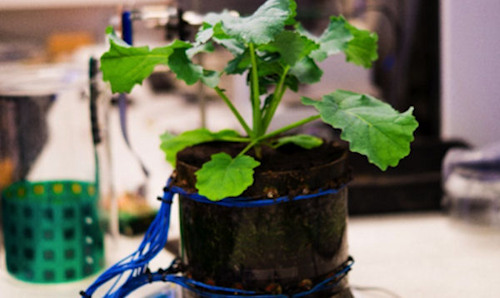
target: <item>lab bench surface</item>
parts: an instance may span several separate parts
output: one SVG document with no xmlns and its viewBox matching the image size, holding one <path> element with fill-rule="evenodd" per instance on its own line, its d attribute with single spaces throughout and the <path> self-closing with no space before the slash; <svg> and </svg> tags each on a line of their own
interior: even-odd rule
<svg viewBox="0 0 500 298">
<path fill-rule="evenodd" d="M 394 297 L 416 298 L 427 297 L 452 298 L 471 297 L 487 298 L 499 297 L 500 289 L 500 229 L 470 225 L 450 218 L 442 213 L 428 213 L 367 216 L 350 218 L 348 231 L 349 251 L 356 261 L 349 275 L 349 281 L 357 298 Z M 77 282 L 58 285 L 33 285 L 16 280 L 7 274 L 3 266 L 0 272 L 0 297 L 78 297 L 78 292 L 88 286 L 96 276 Z M 129 238 L 121 237 L 118 241 L 107 240 L 107 259 L 110 264 L 131 253 L 138 245 L 142 238 L 138 237 Z M 146 297 L 165 288 L 166 284 L 154 284 L 143 287 L 129 297 Z M 165 249 L 152 261 L 151 268 L 166 267 L 173 258 Z"/>
</svg>

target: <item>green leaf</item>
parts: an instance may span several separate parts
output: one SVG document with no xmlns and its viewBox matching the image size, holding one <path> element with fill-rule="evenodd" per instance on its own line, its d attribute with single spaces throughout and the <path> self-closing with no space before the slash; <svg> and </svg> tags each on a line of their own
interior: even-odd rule
<svg viewBox="0 0 500 298">
<path fill-rule="evenodd" d="M 214 45 L 210 42 L 208 43 L 200 44 L 190 48 L 186 51 L 187 56 L 191 59 L 195 56 L 200 53 L 210 53 L 214 51 L 215 49 Z"/>
<path fill-rule="evenodd" d="M 236 57 L 227 63 L 227 65 L 224 71 L 228 74 L 241 74 L 248 70 L 251 64 L 250 53 L 249 55 L 248 49 L 243 52 L 243 53 L 236 55 Z"/>
<path fill-rule="evenodd" d="M 171 165 L 175 167 L 177 153 L 182 150 L 188 147 L 207 142 L 214 141 L 233 141 L 241 137 L 239 133 L 233 130 L 223 130 L 215 133 L 203 128 L 184 132 L 181 134 L 176 136 L 167 132 L 160 136 L 161 142 L 160 148 L 166 153 L 166 159 Z"/>
<path fill-rule="evenodd" d="M 196 32 L 195 41 L 199 44 L 203 44 L 207 42 L 213 37 L 214 33 L 214 31 L 213 24 L 207 23 L 209 22 L 204 21 L 204 22 L 197 33 Z"/>
<path fill-rule="evenodd" d="M 342 130 L 341 138 L 349 143 L 352 151 L 366 155 L 370 161 L 383 170 L 390 166 L 396 166 L 401 159 L 410 153 L 410 142 L 414 140 L 413 133 L 418 126 L 416 119 L 412 114 L 413 108 L 403 113 L 399 113 L 389 105 L 373 97 L 348 91 L 339 90 L 333 93 L 323 96 L 322 101 L 316 101 L 303 96 L 302 101 L 305 105 L 312 105 L 319 111 L 322 120 L 334 127 Z"/>
<path fill-rule="evenodd" d="M 108 26 L 105 30 L 105 32 L 109 40 L 120 46 L 126 47 L 130 47 L 131 46 L 119 37 L 116 34 L 112 26 Z"/>
<path fill-rule="evenodd" d="M 302 83 L 308 84 L 312 84 L 320 81 L 323 74 L 323 72 L 317 65 L 314 60 L 308 57 L 305 57 L 297 63 L 290 69 L 289 74 L 294 76 Z"/>
<path fill-rule="evenodd" d="M 285 23 L 291 23 L 291 17 L 294 14 L 293 7 L 291 0 L 268 0 L 255 11 L 251 16 L 245 17 L 236 17 L 229 14 L 224 15 L 222 22 L 224 32 L 232 37 L 245 42 L 260 45 L 268 43 L 273 40 L 274 36 L 284 30 Z"/>
<path fill-rule="evenodd" d="M 285 65 L 293 66 L 299 61 L 310 54 L 311 52 L 319 47 L 314 41 L 302 35 L 297 32 L 289 31 L 283 31 L 276 35 L 275 39 L 270 43 L 266 45 L 259 47 L 259 50 L 263 50 L 271 52 L 277 52 L 280 54 L 281 60 Z"/>
<path fill-rule="evenodd" d="M 354 37 L 346 26 L 346 20 L 342 17 L 331 17 L 330 22 L 328 26 L 319 38 L 313 36 L 309 33 L 301 26 L 297 27 L 297 31 L 313 40 L 316 40 L 320 45 L 319 49 L 315 51 L 310 56 L 317 61 L 322 61 L 329 56 L 339 53 L 347 48 L 347 43 Z"/>
<path fill-rule="evenodd" d="M 203 70 L 203 74 L 201 78 L 201 81 L 206 85 L 209 87 L 214 88 L 218 86 L 220 79 L 220 72 L 215 71 L 211 70 Z"/>
<path fill-rule="evenodd" d="M 367 68 L 371 67 L 373 61 L 378 58 L 377 49 L 378 36 L 376 34 L 366 30 L 362 30 L 355 27 L 347 22 L 344 17 L 330 17 L 330 23 L 320 37 L 315 37 L 299 25 L 296 26 L 299 33 L 318 43 L 321 47 L 311 53 L 310 57 L 317 61 L 322 61 L 329 56 L 343 52 L 345 53 L 347 61 Z"/>
<path fill-rule="evenodd" d="M 199 65 L 193 64 L 187 55 L 186 51 L 193 46 L 189 43 L 179 40 L 175 40 L 171 45 L 173 52 L 170 57 L 168 64 L 170 70 L 176 74 L 178 79 L 184 80 L 186 84 L 191 85 L 197 82 L 203 75 L 203 68 Z"/>
<path fill-rule="evenodd" d="M 350 31 L 354 38 L 348 42 L 347 50 L 346 48 L 345 52 L 347 61 L 364 67 L 369 69 L 372 65 L 372 62 L 378 59 L 377 47 L 378 37 L 376 33 L 365 30 L 361 30 L 347 23 L 346 24 L 346 28 Z"/>
<path fill-rule="evenodd" d="M 295 25 L 296 21 L 295 18 L 297 14 L 296 10 L 297 8 L 297 4 L 295 0 L 289 0 L 290 3 L 289 7 L 290 13 L 289 17 L 285 23 L 285 25 Z"/>
<path fill-rule="evenodd" d="M 213 88 L 218 85 L 219 81 L 220 73 L 215 71 L 204 70 L 202 66 L 192 63 L 188 53 L 189 50 L 193 49 L 191 44 L 180 40 L 175 40 L 170 46 L 173 50 L 168 63 L 169 69 L 176 74 L 178 79 L 184 80 L 189 86 L 200 80 L 208 86 Z"/>
<path fill-rule="evenodd" d="M 272 148 L 277 148 L 286 144 L 290 144 L 291 143 L 299 146 L 306 149 L 311 149 L 320 146 L 323 142 L 324 141 L 320 138 L 309 135 L 303 134 L 297 134 L 299 135 L 294 135 L 282 137 L 278 139 L 275 143 L 274 142 Z"/>
<path fill-rule="evenodd" d="M 244 155 L 233 158 L 226 153 L 219 153 L 212 155 L 211 160 L 203 165 L 202 168 L 195 173 L 197 180 L 196 187 L 200 194 L 213 201 L 217 201 L 229 197 L 233 197 L 241 195 L 249 186 L 253 184 L 253 179 L 254 169 L 261 164 L 251 157 Z"/>
<path fill-rule="evenodd" d="M 108 28 L 107 30 L 110 43 L 110 49 L 101 56 L 101 68 L 103 72 L 103 80 L 110 82 L 113 92 L 130 92 L 136 84 L 140 84 L 153 72 L 156 65 L 161 64 L 168 65 L 171 71 L 175 72 L 178 79 L 184 80 L 189 85 L 193 84 L 200 80 L 211 87 L 218 85 L 219 73 L 217 72 L 204 70 L 201 66 L 192 63 L 189 55 L 194 55 L 201 51 L 209 51 L 211 48 L 211 44 L 201 45 L 195 49 L 190 43 L 176 40 L 164 47 L 155 48 L 151 50 L 147 47 L 131 47 L 117 37 L 112 30 Z"/>
<path fill-rule="evenodd" d="M 142 47 L 131 47 L 123 42 L 119 42 L 116 36 L 113 34 L 110 40 L 110 49 L 101 56 L 101 69 L 103 73 L 103 81 L 109 81 L 113 92 L 130 92 L 135 84 L 139 84 L 153 72 L 155 66 L 159 64 L 167 64 L 169 60 L 169 56 L 173 53 L 173 49 L 169 46 L 162 47 L 151 50 L 146 46 Z"/>
<path fill-rule="evenodd" d="M 300 83 L 299 79 L 295 76 L 291 75 L 287 75 L 286 79 L 285 80 L 285 85 L 291 90 L 295 92 L 297 92 L 299 88 L 299 83 Z"/>
<path fill-rule="evenodd" d="M 245 47 L 243 43 L 235 38 L 227 34 L 223 30 L 222 25 L 222 21 L 231 19 L 236 16 L 226 10 L 218 14 L 214 13 L 210 13 L 205 16 L 204 22 L 196 35 L 195 40 L 197 44 L 202 44 L 206 43 L 210 40 L 212 40 L 228 49 L 235 56 L 243 53 Z"/>
</svg>

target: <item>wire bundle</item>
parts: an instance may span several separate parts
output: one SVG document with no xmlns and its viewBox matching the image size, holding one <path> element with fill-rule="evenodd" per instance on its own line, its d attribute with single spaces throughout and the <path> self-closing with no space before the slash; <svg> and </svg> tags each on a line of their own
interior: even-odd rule
<svg viewBox="0 0 500 298">
<path fill-rule="evenodd" d="M 171 207 L 174 193 L 169 191 L 165 191 L 163 197 L 161 198 L 162 202 L 159 212 L 148 229 L 138 249 L 133 253 L 123 259 L 108 269 L 97 278 L 89 287 L 86 291 L 79 293 L 84 297 L 91 297 L 96 290 L 105 283 L 114 278 L 118 277 L 117 279 L 105 295 L 105 297 L 121 297 L 116 295 L 120 290 L 113 291 L 124 274 L 128 271 L 131 271 L 126 282 L 136 277 L 144 274 L 150 261 L 163 249 L 168 239 L 168 235 Z M 167 186 L 171 185 L 170 179 Z"/>
</svg>

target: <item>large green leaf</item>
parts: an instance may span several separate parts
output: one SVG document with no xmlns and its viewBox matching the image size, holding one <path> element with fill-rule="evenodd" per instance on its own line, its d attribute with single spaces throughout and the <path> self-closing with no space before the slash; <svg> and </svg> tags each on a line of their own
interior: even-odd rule
<svg viewBox="0 0 500 298">
<path fill-rule="evenodd" d="M 165 152 L 167 161 L 173 166 L 175 167 L 177 153 L 187 147 L 192 146 L 203 143 L 213 141 L 232 141 L 240 137 L 239 133 L 233 130 L 223 130 L 215 133 L 208 130 L 204 128 L 183 132 L 182 134 L 176 136 L 168 132 L 167 132 L 160 136 L 161 142 L 160 148 Z"/>
<path fill-rule="evenodd" d="M 108 34 L 110 41 L 110 49 L 101 56 L 101 68 L 103 72 L 103 80 L 110 82 L 113 92 L 130 92 L 136 84 L 141 84 L 153 71 L 156 65 L 161 64 L 168 65 L 171 71 L 175 72 L 178 79 L 184 80 L 189 85 L 193 84 L 200 80 L 204 83 L 211 87 L 217 86 L 220 74 L 218 72 L 205 70 L 199 65 L 192 63 L 188 55 L 188 51 L 192 49 L 192 44 L 178 40 L 174 41 L 167 46 L 151 49 L 147 47 L 131 47 L 116 37 L 113 33 Z M 210 50 L 210 46 L 205 46 L 194 50 L 189 53 L 194 55 L 197 51 Z"/>
<path fill-rule="evenodd" d="M 219 153 L 212 155 L 211 160 L 203 165 L 202 168 L 195 173 L 197 180 L 196 187 L 200 194 L 211 200 L 216 201 L 229 197 L 233 197 L 241 195 L 249 186 L 253 184 L 253 177 L 254 169 L 261 164 L 251 157 L 244 155 L 233 158 L 226 153 Z"/>
<path fill-rule="evenodd" d="M 123 43 L 117 42 L 116 39 L 110 39 L 110 49 L 101 56 L 101 69 L 103 73 L 103 80 L 109 81 L 113 92 L 130 92 L 135 84 L 139 84 L 153 72 L 155 66 L 159 64 L 167 64 L 169 60 L 169 56 L 173 53 L 173 49 L 169 46 L 157 48 L 150 50 L 147 46 L 141 47 L 131 47 Z"/>
<path fill-rule="evenodd" d="M 274 143 L 273 144 L 273 148 L 277 148 L 284 145 L 289 144 L 294 144 L 306 149 L 311 149 L 320 146 L 323 142 L 323 140 L 317 137 L 311 135 L 301 134 L 297 134 L 299 135 L 295 135 L 285 136 L 280 138 Z"/>
<path fill-rule="evenodd" d="M 389 105 L 373 97 L 348 91 L 339 90 L 333 93 L 324 96 L 320 102 L 305 97 L 301 98 L 304 104 L 314 106 L 320 113 L 322 120 L 334 127 L 342 130 L 341 138 L 349 142 L 352 151 L 366 155 L 370 161 L 383 170 L 390 166 L 396 166 L 401 159 L 410 153 L 410 142 L 414 140 L 413 133 L 419 125 L 412 114 L 412 108 L 403 113 L 399 113 Z"/>
<path fill-rule="evenodd" d="M 311 53 L 311 51 L 315 50 L 320 46 L 312 40 L 303 35 L 299 34 L 298 32 L 288 31 L 283 31 L 276 35 L 273 41 L 266 45 L 259 47 L 259 50 L 265 50 L 271 52 L 279 52 L 281 61 L 286 65 L 294 66 L 298 62 Z"/>
<path fill-rule="evenodd" d="M 291 0 L 268 0 L 255 11 L 251 16 L 245 17 L 238 17 L 228 14 L 224 15 L 222 22 L 224 32 L 225 32 L 232 37 L 245 42 L 260 45 L 268 43 L 273 40 L 274 36 L 284 30 L 285 23 L 292 24 L 291 16 L 295 13 Z"/>
</svg>

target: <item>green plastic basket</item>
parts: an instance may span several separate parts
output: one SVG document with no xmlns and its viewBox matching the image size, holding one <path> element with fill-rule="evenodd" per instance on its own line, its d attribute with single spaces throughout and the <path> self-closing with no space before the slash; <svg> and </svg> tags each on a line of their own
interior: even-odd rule
<svg viewBox="0 0 500 298">
<path fill-rule="evenodd" d="M 2 193 L 3 226 L 7 268 L 10 273 L 21 280 L 37 283 L 57 283 L 78 280 L 98 272 L 104 265 L 103 235 L 98 219 L 96 184 L 77 181 L 56 181 L 30 182 L 22 181 L 11 185 Z"/>
</svg>

